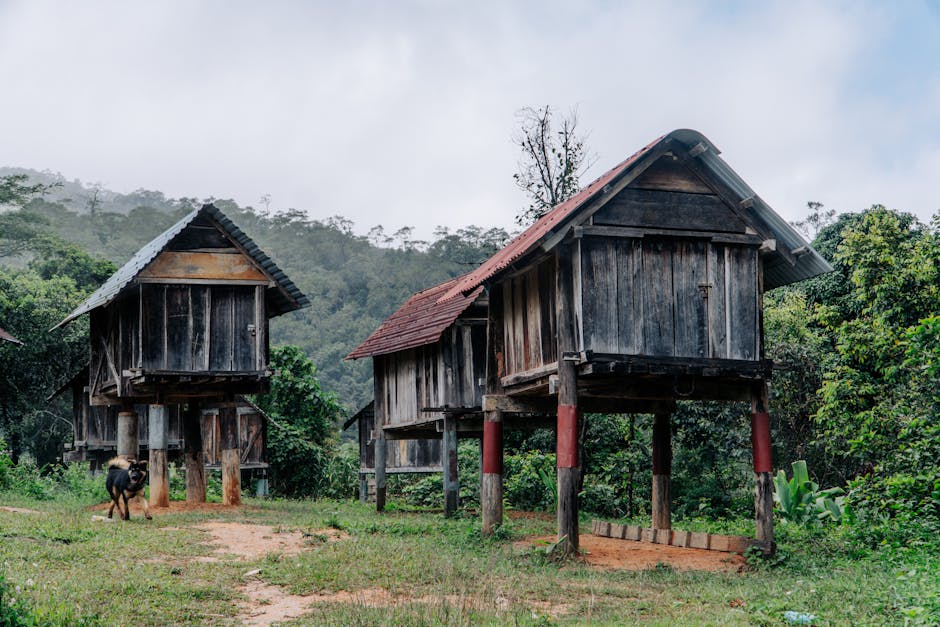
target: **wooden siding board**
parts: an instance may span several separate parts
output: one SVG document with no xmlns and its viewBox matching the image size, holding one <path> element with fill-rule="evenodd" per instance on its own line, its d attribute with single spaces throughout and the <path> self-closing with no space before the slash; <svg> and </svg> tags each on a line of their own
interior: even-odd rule
<svg viewBox="0 0 940 627">
<path fill-rule="evenodd" d="M 730 359 L 754 360 L 758 358 L 758 297 L 757 280 L 758 262 L 756 249 L 736 246 L 729 247 L 730 271 L 729 279 L 733 287 L 730 291 L 730 317 L 732 326 Z"/>
<path fill-rule="evenodd" d="M 708 248 L 707 270 L 708 274 L 708 298 L 707 305 L 709 357 L 723 359 L 727 358 L 725 279 L 724 245 L 716 244 L 711 244 Z"/>
<path fill-rule="evenodd" d="M 167 286 L 166 293 L 166 345 L 167 353 L 165 361 L 166 368 L 170 370 L 192 370 L 192 353 L 189 340 L 191 336 L 190 325 L 190 295 L 189 288 L 185 286 Z"/>
<path fill-rule="evenodd" d="M 618 335 L 616 343 L 618 352 L 622 354 L 638 354 L 640 350 L 639 334 L 642 311 L 635 275 L 635 268 L 637 256 L 637 250 L 640 246 L 639 240 L 628 239 L 614 241 L 615 252 L 616 280 L 617 323 Z"/>
<path fill-rule="evenodd" d="M 234 299 L 234 342 L 233 361 L 235 370 L 252 370 L 256 368 L 256 352 L 255 339 L 257 324 L 255 317 L 255 290 L 251 287 L 233 287 Z"/>
<path fill-rule="evenodd" d="M 194 370 L 209 370 L 208 360 L 207 341 L 209 319 L 208 312 L 208 288 L 204 286 L 190 286 L 190 313 L 191 325 L 190 362 Z"/>
<path fill-rule="evenodd" d="M 211 370 L 233 370 L 233 343 L 234 325 L 233 304 L 234 296 L 231 288 L 216 288 L 212 290 L 210 307 L 211 315 L 210 338 L 210 354 L 209 361 Z"/>
<path fill-rule="evenodd" d="M 685 357 L 706 357 L 708 349 L 708 336 L 706 302 L 700 286 L 707 282 L 707 244 L 701 241 L 689 240 L 677 240 L 673 259 L 674 277 L 675 329 L 675 355 Z"/>
<path fill-rule="evenodd" d="M 537 367 L 542 364 L 541 313 L 539 290 L 539 278 L 538 267 L 534 267 L 526 273 L 524 283 L 525 287 L 526 361 L 528 368 Z"/>
<path fill-rule="evenodd" d="M 541 336 L 541 352 L 540 367 L 556 361 L 555 355 L 557 348 L 555 340 L 555 325 L 554 300 L 555 278 L 554 258 L 550 258 L 538 265 L 538 285 L 540 322 L 542 331 Z"/>
<path fill-rule="evenodd" d="M 644 315 L 643 319 L 644 354 L 652 356 L 673 356 L 675 342 L 673 325 L 674 311 L 672 299 L 663 297 L 673 293 L 672 252 L 667 242 L 659 239 L 648 239 L 643 241 L 643 267 L 642 282 Z"/>
<path fill-rule="evenodd" d="M 747 230 L 745 223 L 732 212 L 717 195 L 709 194 L 693 194 L 669 191 L 657 191 L 633 189 L 628 188 L 622 191 L 592 217 L 592 224 L 597 225 L 641 227 L 664 229 L 681 229 L 693 231 L 743 233 Z"/>
<path fill-rule="evenodd" d="M 713 190 L 696 175 L 671 155 L 664 155 L 657 160 L 630 184 L 629 188 L 656 190 L 678 191 L 690 193 L 703 194 L 713 193 Z"/>
<path fill-rule="evenodd" d="M 163 251 L 151 263 L 138 274 L 140 278 L 198 279 L 221 280 L 242 280 L 268 282 L 269 278 L 263 273 L 247 255 L 226 253 Z"/>
<path fill-rule="evenodd" d="M 144 285 L 142 289 L 142 355 L 141 364 L 143 368 L 152 369 L 158 369 L 163 367 L 164 359 L 164 297 L 165 285 Z M 93 332 L 92 337 L 96 336 Z"/>
</svg>

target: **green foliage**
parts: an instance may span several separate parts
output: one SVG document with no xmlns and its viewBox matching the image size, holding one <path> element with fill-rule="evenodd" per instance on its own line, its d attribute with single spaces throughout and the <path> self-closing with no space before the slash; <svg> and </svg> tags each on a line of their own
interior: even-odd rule
<svg viewBox="0 0 940 627">
<path fill-rule="evenodd" d="M 504 498 L 517 509 L 548 511 L 553 509 L 556 501 L 557 485 L 555 477 L 555 454 L 537 451 L 522 451 L 516 454 L 506 454 L 504 460 L 505 473 L 504 488 Z"/>
<path fill-rule="evenodd" d="M 29 627 L 36 624 L 31 610 L 28 606 L 23 598 L 14 587 L 7 583 L 2 573 L 0 573 L 0 626 L 7 627 Z"/>
<path fill-rule="evenodd" d="M 804 524 L 812 520 L 825 520 L 841 522 L 844 511 L 844 491 L 838 487 L 820 490 L 818 485 L 810 479 L 806 463 L 803 459 L 792 463 L 792 478 L 788 481 L 783 470 L 780 470 L 774 478 L 774 500 L 782 517 L 793 522 Z"/>
<path fill-rule="evenodd" d="M 333 396 L 321 389 L 313 362 L 296 346 L 281 346 L 271 350 L 271 365 L 276 373 L 272 380 L 270 393 L 256 397 L 257 405 L 268 414 L 270 421 L 267 444 L 271 467 L 271 492 L 287 496 L 321 496 L 330 490 L 329 476 L 333 444 L 338 424 L 344 412 Z"/>
</svg>

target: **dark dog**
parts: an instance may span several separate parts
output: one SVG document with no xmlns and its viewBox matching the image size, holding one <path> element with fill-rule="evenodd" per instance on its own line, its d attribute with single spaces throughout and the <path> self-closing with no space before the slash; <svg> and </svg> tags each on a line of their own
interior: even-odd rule
<svg viewBox="0 0 940 627">
<path fill-rule="evenodd" d="M 108 461 L 108 472 L 106 480 L 106 487 L 112 502 L 108 512 L 108 518 L 111 518 L 116 505 L 123 520 L 129 520 L 129 509 L 128 502 L 136 500 L 141 502 L 147 519 L 152 520 L 147 501 L 144 497 L 144 489 L 146 485 L 148 473 L 146 467 L 147 461 L 128 460 L 118 457 Z M 123 512 L 120 502 L 123 498 Z"/>
</svg>

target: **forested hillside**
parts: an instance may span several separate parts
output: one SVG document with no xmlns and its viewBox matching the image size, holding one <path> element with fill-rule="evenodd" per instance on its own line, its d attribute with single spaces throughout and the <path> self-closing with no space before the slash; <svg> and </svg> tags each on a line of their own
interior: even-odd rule
<svg viewBox="0 0 940 627">
<path fill-rule="evenodd" d="M 466 228 L 455 234 L 438 228 L 433 242 L 415 241 L 407 228 L 387 236 L 380 226 L 372 226 L 368 237 L 355 234 L 352 223 L 338 216 L 315 219 L 300 211 L 263 213 L 227 200 L 166 199 L 162 193 L 139 190 L 126 196 L 47 173 L 6 169 L 1 174 L 28 174 L 31 183 L 53 185 L 44 195 L 27 203 L 19 213 L 30 226 L 23 237 L 51 233 L 119 266 L 147 242 L 201 203 L 212 201 L 267 252 L 310 299 L 312 307 L 272 320 L 272 343 L 301 346 L 317 365 L 323 388 L 335 393 L 342 404 L 353 411 L 372 397 L 369 361 L 346 362 L 342 359 L 412 293 L 469 270 L 506 241 L 507 233 L 500 229 Z M 25 255 L 7 255 L 0 263 L 22 266 Z"/>
</svg>

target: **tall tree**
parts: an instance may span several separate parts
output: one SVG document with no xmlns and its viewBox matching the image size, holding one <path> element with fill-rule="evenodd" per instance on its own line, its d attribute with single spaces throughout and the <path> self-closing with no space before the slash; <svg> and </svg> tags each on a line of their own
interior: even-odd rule
<svg viewBox="0 0 940 627">
<path fill-rule="evenodd" d="M 553 118 L 555 114 L 550 105 L 537 109 L 526 107 L 518 111 L 519 127 L 512 140 L 522 152 L 514 179 L 517 186 L 528 194 L 530 201 L 529 206 L 517 215 L 516 222 L 523 227 L 537 220 L 554 206 L 575 194 L 580 189 L 580 176 L 594 163 L 595 158 L 586 151 L 585 136 L 579 134 L 577 114 L 574 110 L 560 120 L 556 128 Z"/>
</svg>

